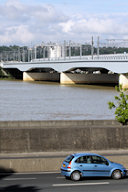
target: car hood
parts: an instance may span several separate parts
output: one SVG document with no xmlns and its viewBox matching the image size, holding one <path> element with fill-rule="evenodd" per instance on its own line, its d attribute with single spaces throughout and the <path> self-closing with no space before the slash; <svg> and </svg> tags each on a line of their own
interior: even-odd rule
<svg viewBox="0 0 128 192">
<path fill-rule="evenodd" d="M 112 162 L 110 163 L 114 166 L 116 166 L 121 168 L 125 167 L 123 165 L 118 163 Z"/>
</svg>

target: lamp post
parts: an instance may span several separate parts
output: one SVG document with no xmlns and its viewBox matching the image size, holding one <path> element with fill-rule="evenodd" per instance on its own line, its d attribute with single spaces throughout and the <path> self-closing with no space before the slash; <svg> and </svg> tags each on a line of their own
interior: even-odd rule
<svg viewBox="0 0 128 192">
<path fill-rule="evenodd" d="M 94 44 L 93 37 L 92 35 L 91 47 L 91 53 L 92 59 L 93 61 L 94 49 Z"/>
<path fill-rule="evenodd" d="M 99 60 L 99 37 L 98 35 L 97 42 L 97 54 Z"/>
</svg>

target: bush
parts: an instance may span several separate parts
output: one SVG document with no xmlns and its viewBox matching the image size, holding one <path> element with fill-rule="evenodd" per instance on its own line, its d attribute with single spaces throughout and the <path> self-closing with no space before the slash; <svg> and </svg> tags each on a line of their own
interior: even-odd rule
<svg viewBox="0 0 128 192">
<path fill-rule="evenodd" d="M 115 117 L 118 121 L 124 125 L 126 125 L 128 121 L 128 89 L 123 89 L 121 85 L 118 87 L 116 86 L 115 88 L 117 92 L 118 90 L 119 96 L 115 96 L 115 103 L 113 102 L 108 102 L 109 108 L 110 109 L 115 108 Z"/>
</svg>

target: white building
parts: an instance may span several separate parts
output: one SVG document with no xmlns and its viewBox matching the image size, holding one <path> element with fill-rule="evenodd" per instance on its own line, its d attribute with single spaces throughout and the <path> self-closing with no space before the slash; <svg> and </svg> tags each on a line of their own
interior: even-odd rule
<svg viewBox="0 0 128 192">
<path fill-rule="evenodd" d="M 62 49 L 61 45 L 58 45 L 57 44 L 49 46 L 49 58 L 58 58 L 62 57 Z"/>
</svg>

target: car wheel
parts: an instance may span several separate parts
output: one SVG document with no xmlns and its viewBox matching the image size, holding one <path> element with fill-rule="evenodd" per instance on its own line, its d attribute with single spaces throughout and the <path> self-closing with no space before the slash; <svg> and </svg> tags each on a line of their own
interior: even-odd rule
<svg viewBox="0 0 128 192">
<path fill-rule="evenodd" d="M 81 173 L 78 171 L 74 171 L 71 175 L 71 179 L 74 181 L 79 181 L 81 178 Z"/>
<path fill-rule="evenodd" d="M 115 170 L 114 172 L 113 170 L 112 177 L 114 179 L 121 179 L 122 175 L 120 170 Z"/>
</svg>

